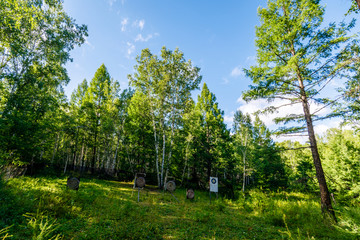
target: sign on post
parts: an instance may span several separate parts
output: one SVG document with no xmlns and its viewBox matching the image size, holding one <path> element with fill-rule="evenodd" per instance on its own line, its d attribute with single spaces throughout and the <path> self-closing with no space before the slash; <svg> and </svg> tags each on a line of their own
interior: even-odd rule
<svg viewBox="0 0 360 240">
<path fill-rule="evenodd" d="M 216 177 L 210 177 L 210 192 L 216 192 L 217 194 L 218 190 L 218 178 Z"/>
</svg>

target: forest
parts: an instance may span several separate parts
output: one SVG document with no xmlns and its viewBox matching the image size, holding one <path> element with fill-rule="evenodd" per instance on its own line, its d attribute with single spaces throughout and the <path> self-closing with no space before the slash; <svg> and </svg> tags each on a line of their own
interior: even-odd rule
<svg viewBox="0 0 360 240">
<path fill-rule="evenodd" d="M 129 87 L 123 88 L 108 70 L 105 63 L 95 69 L 92 79 L 84 79 L 67 99 L 64 88 L 70 81 L 65 64 L 71 60 L 71 51 L 85 43 L 88 32 L 87 26 L 78 23 L 65 12 L 61 0 L 1 0 L 0 5 L 0 163 L 1 170 L 0 193 L 0 238 L 11 238 L 17 231 L 10 231 L 25 219 L 20 217 L 27 212 L 15 210 L 16 194 L 21 195 L 35 181 L 45 184 L 66 185 L 66 177 L 73 176 L 80 178 L 79 195 L 64 189 L 63 201 L 54 204 L 66 205 L 71 202 L 72 208 L 53 209 L 44 203 L 53 201 L 44 197 L 38 204 L 40 211 L 54 219 L 63 217 L 72 219 L 66 212 L 76 213 L 76 201 L 86 201 L 100 192 L 81 192 L 82 184 L 94 188 L 98 184 L 124 195 L 113 184 L 133 182 L 137 173 L 146 173 L 146 184 L 161 191 L 169 180 L 175 181 L 180 192 L 190 188 L 206 199 L 210 177 L 218 177 L 220 200 L 212 206 L 225 217 L 229 202 L 250 197 L 261 203 L 269 193 L 288 201 L 296 193 L 312 197 L 313 205 L 323 220 L 335 225 L 344 221 L 344 212 L 352 210 L 353 221 L 360 220 L 360 212 L 355 210 L 360 206 L 360 134 L 359 129 L 360 85 L 360 48 L 356 22 L 359 17 L 360 4 L 353 0 L 351 8 L 344 15 L 353 17 L 352 21 L 326 24 L 322 21 L 326 8 L 320 0 L 269 0 L 266 8 L 258 8 L 260 24 L 256 29 L 256 64 L 243 71 L 253 84 L 242 94 L 245 101 L 265 99 L 270 103 L 279 98 L 287 103 L 281 106 L 271 106 L 253 115 L 236 110 L 231 127 L 224 123 L 224 112 L 220 108 L 216 97 L 203 79 L 200 68 L 194 65 L 179 48 L 169 49 L 165 46 L 156 54 L 146 47 L 137 57 L 133 72 L 128 75 Z M 280 111 L 283 106 L 301 106 L 301 114 L 292 114 L 273 120 L 280 126 L 275 130 L 270 130 L 261 119 L 260 115 Z M 248 234 L 241 237 L 223 234 L 211 236 L 191 236 L 172 233 L 175 239 L 265 239 L 260 235 L 253 235 L 246 226 Z M 340 118 L 343 124 L 319 136 L 314 130 L 314 124 L 328 118 Z M 281 229 L 287 229 L 285 235 L 269 235 L 269 238 L 315 239 L 303 232 L 296 237 L 290 231 L 281 213 L 270 225 L 280 222 Z M 340 78 L 345 84 L 337 90 L 338 96 L 328 96 L 323 92 L 328 83 Z M 275 135 L 308 136 L 308 142 L 274 140 Z M 359 225 L 346 226 L 352 235 L 340 235 L 346 239 L 359 239 Z M 131 211 L 137 211 L 139 215 L 147 213 L 136 210 L 135 202 L 121 209 L 121 215 L 132 217 Z M 332 109 L 326 116 L 310 110 L 312 103 Z M 150 239 L 166 239 L 159 229 L 148 227 Z M 193 215 L 194 221 L 205 225 L 209 223 L 206 216 L 216 218 L 205 211 L 204 215 Z M 109 239 L 109 235 L 98 232 L 90 237 L 79 235 L 75 239 Z M 41 190 L 33 190 L 26 201 L 39 201 L 36 192 Z M 149 191 L 143 198 L 152 204 L 156 201 Z M 117 236 L 126 239 L 142 239 L 147 237 L 134 235 Z M 50 239 L 51 234 L 36 238 L 19 231 L 30 239 Z M 34 207 L 30 202 L 24 205 L 27 211 Z M 36 224 L 35 218 L 28 215 L 29 222 Z M 50 234 L 67 232 L 58 228 Z M 332 237 L 312 234 L 318 239 Z M 65 235 L 65 239 L 73 239 L 70 235 Z M 255 210 L 262 204 L 252 206 Z M 197 98 L 192 93 L 199 91 Z"/>
</svg>

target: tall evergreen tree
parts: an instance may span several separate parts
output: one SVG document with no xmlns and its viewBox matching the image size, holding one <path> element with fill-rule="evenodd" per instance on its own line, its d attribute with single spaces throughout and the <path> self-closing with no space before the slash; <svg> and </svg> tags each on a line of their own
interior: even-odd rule
<svg viewBox="0 0 360 240">
<path fill-rule="evenodd" d="M 204 82 L 203 87 L 193 111 L 187 117 L 187 126 L 189 137 L 193 151 L 192 181 L 196 182 L 200 181 L 200 185 L 206 184 L 210 177 L 211 176 L 221 176 L 220 173 L 223 173 L 227 166 L 229 154 L 229 149 L 230 135 L 223 121 L 223 111 L 218 106 L 215 95 L 210 91 Z"/>
<path fill-rule="evenodd" d="M 246 70 L 246 75 L 252 79 L 254 84 L 249 91 L 244 93 L 244 98 L 248 100 L 262 98 L 268 99 L 270 102 L 277 98 L 286 101 L 288 106 L 298 103 L 302 106 L 303 114 L 289 115 L 283 118 L 276 119 L 276 122 L 299 122 L 300 126 L 282 128 L 282 133 L 296 133 L 306 130 L 309 137 L 313 160 L 320 189 L 322 210 L 329 213 L 335 219 L 335 214 L 332 207 L 329 193 L 321 163 L 314 131 L 313 122 L 322 118 L 316 116 L 316 112 L 310 112 L 310 102 L 328 104 L 333 101 L 320 96 L 321 91 L 333 78 L 342 74 L 347 64 L 346 59 L 350 57 L 350 50 L 353 45 L 352 38 L 347 35 L 353 26 L 353 21 L 349 25 L 343 24 L 338 28 L 333 22 L 327 27 L 322 27 L 324 10 L 320 5 L 318 0 L 269 0 L 267 8 L 259 8 L 261 24 L 256 30 L 257 64 Z M 272 107 L 267 110 L 276 111 L 276 108 Z"/>
<path fill-rule="evenodd" d="M 83 106 L 85 113 L 85 118 L 87 123 L 87 127 L 92 139 L 91 142 L 92 153 L 91 162 L 91 168 L 93 173 L 98 168 L 105 168 L 105 159 L 101 159 L 99 149 L 101 145 L 106 152 L 102 152 L 102 156 L 107 158 L 108 161 L 109 152 L 106 151 L 112 146 L 110 138 L 115 130 L 114 128 L 112 116 L 115 116 L 115 110 L 114 102 L 118 94 L 119 88 L 118 83 L 113 81 L 112 80 L 104 64 L 102 64 L 97 70 L 85 94 L 85 97 L 83 101 Z"/>
</svg>

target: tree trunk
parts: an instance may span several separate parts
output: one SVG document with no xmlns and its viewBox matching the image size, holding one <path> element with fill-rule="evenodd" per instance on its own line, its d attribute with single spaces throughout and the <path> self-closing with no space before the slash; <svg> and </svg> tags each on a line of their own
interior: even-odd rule
<svg viewBox="0 0 360 240">
<path fill-rule="evenodd" d="M 246 179 L 246 160 L 247 144 L 247 139 L 248 135 L 247 134 L 247 130 L 246 132 L 245 139 L 245 143 L 243 143 L 243 144 L 245 148 L 242 152 L 243 154 L 243 185 L 242 189 L 243 193 L 245 191 Z"/>
<path fill-rule="evenodd" d="M 209 181 L 211 176 L 212 160 L 212 155 L 210 153 L 211 148 L 210 135 L 209 125 L 207 122 L 206 127 L 206 138 L 207 146 L 205 146 L 205 151 L 206 151 L 208 156 L 207 157 L 207 162 L 206 160 L 207 168 L 207 180 Z"/>
<path fill-rule="evenodd" d="M 115 171 L 116 161 L 118 153 L 118 149 L 120 142 L 120 134 L 119 134 L 116 148 L 113 160 L 111 167 L 112 171 Z"/>
<path fill-rule="evenodd" d="M 95 133 L 94 139 L 93 154 L 91 165 L 91 173 L 94 174 L 95 172 L 96 155 L 96 150 L 97 146 L 96 148 L 97 140 L 97 130 Z"/>
<path fill-rule="evenodd" d="M 242 190 L 244 193 L 245 189 L 245 187 L 246 183 L 245 185 L 246 175 L 246 155 L 247 154 L 243 153 L 243 183 Z"/>
<path fill-rule="evenodd" d="M 337 222 L 336 216 L 331 203 L 330 194 L 327 185 L 321 162 L 317 146 L 311 115 L 308 102 L 307 97 L 305 93 L 303 83 L 301 79 L 299 80 L 301 92 L 301 99 L 306 122 L 307 126 L 308 133 L 313 160 L 316 172 L 316 176 L 319 184 L 321 199 L 321 208 L 323 213 L 329 213 L 332 218 Z"/>
<path fill-rule="evenodd" d="M 172 115 L 172 120 L 171 129 L 170 142 L 169 150 L 168 159 L 166 171 L 165 178 L 165 182 L 166 184 L 167 180 L 169 172 L 169 168 L 171 164 L 172 149 L 173 145 L 174 134 L 175 122 L 175 109 L 173 106 Z M 173 104 L 174 106 L 174 103 Z"/>
<path fill-rule="evenodd" d="M 82 143 L 81 154 L 79 160 L 79 164 L 78 162 L 79 166 L 81 172 L 82 170 L 83 161 L 84 153 L 84 140 Z"/>
<path fill-rule="evenodd" d="M 73 158 L 72 157 L 73 167 L 75 171 L 76 161 L 77 155 L 78 139 L 79 131 L 79 127 L 77 127 L 75 139 L 75 144 L 76 145 L 72 146 Z"/>
<path fill-rule="evenodd" d="M 186 170 L 188 163 L 188 150 L 190 142 L 189 140 L 187 143 L 187 145 L 185 151 L 185 162 L 182 176 L 181 185 L 183 182 Z M 188 168 L 189 170 L 189 167 Z"/>
<path fill-rule="evenodd" d="M 163 179 L 164 171 L 165 155 L 166 145 L 166 141 L 165 130 L 162 131 L 164 131 L 163 134 L 163 152 L 162 157 L 161 172 L 161 180 L 160 178 L 161 183 L 161 187 L 164 187 L 164 177 Z"/>
<path fill-rule="evenodd" d="M 58 148 L 58 144 L 60 136 L 60 134 L 58 133 L 56 138 L 54 147 L 51 161 L 51 164 L 54 164 L 54 159 Z"/>
<path fill-rule="evenodd" d="M 67 155 L 65 164 L 64 168 L 64 172 L 63 173 L 65 174 L 67 170 L 67 166 L 69 161 L 70 155 L 69 151 L 68 149 L 68 154 Z"/>
<path fill-rule="evenodd" d="M 156 158 L 155 162 L 156 168 L 157 177 L 158 187 L 160 188 L 161 186 L 159 170 L 159 143 L 156 128 L 155 116 L 153 115 L 152 114 L 153 125 L 154 137 L 154 141 L 156 154 Z M 152 109 L 151 107 L 151 110 L 153 113 Z"/>
</svg>

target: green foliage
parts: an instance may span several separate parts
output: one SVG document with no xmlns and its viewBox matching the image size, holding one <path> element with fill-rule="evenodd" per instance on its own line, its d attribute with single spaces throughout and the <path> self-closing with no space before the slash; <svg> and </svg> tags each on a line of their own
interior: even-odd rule
<svg viewBox="0 0 360 240">
<path fill-rule="evenodd" d="M 359 13 L 360 9 L 360 2 L 357 0 L 352 0 L 352 2 L 351 6 L 348 11 L 345 15 L 347 15 L 351 13 Z"/>
<path fill-rule="evenodd" d="M 155 163 L 156 157 L 153 140 L 154 140 L 152 121 L 150 113 L 150 105 L 147 97 L 140 91 L 136 91 L 129 102 L 128 106 L 125 110 L 127 114 L 127 118 L 124 124 L 123 139 L 122 143 L 127 147 L 127 158 L 131 161 L 122 161 L 120 166 L 124 169 L 131 168 L 130 163 L 136 163 L 136 168 L 145 168 L 145 166 L 149 166 L 147 173 L 155 169 Z"/>
<path fill-rule="evenodd" d="M 319 138 L 319 150 L 322 160 L 323 166 L 330 190 L 334 194 L 335 202 L 340 202 L 345 205 L 350 205 L 355 203 L 359 200 L 360 190 L 358 184 L 360 180 L 358 174 L 360 167 L 358 159 L 360 146 L 360 137 L 358 132 L 354 130 L 329 129 L 323 137 Z M 317 186 L 314 175 L 314 169 L 312 165 L 311 153 L 309 148 L 304 144 L 289 141 L 278 143 L 281 155 L 286 164 L 286 171 L 289 178 L 289 189 L 299 191 L 316 192 Z"/>
<path fill-rule="evenodd" d="M 285 163 L 286 169 L 285 167 L 286 174 L 288 177 L 288 188 L 294 191 L 309 192 L 315 192 L 317 188 L 317 183 L 315 177 L 315 171 L 312 160 L 311 152 L 309 147 L 305 144 L 300 144 L 299 142 L 285 141 L 277 144 L 281 157 Z"/>
<path fill-rule="evenodd" d="M 191 61 L 186 61 L 182 52 L 176 48 L 174 52 L 163 47 L 160 56 L 153 55 L 149 49 L 143 49 L 140 56 L 137 57 L 137 63 L 134 74 L 128 76 L 131 85 L 145 96 L 148 102 L 148 115 L 152 125 L 154 138 L 153 142 L 156 157 L 155 164 L 158 186 L 163 187 L 168 175 L 172 175 L 175 170 L 172 165 L 174 148 L 175 150 L 174 142 L 177 132 L 182 126 L 182 118 L 186 107 L 191 98 L 191 91 L 197 89 L 202 77 L 199 74 L 200 68 L 192 66 Z"/>
<path fill-rule="evenodd" d="M 135 172 L 142 171 L 147 172 L 147 183 L 156 183 L 161 188 L 170 176 L 186 187 L 207 189 L 209 176 L 219 176 L 221 193 L 234 200 L 238 196 L 245 196 L 235 203 L 222 199 L 207 205 L 207 194 L 199 192 L 193 202 L 186 202 L 180 197 L 185 195 L 184 189 L 177 190 L 176 196 L 181 200 L 178 208 L 172 196 L 152 190 L 142 192 L 140 203 L 136 203 L 136 197 L 128 184 L 81 179 L 81 188 L 85 190 L 74 193 L 65 188 L 65 179 L 31 178 L 12 179 L 0 186 L 0 233 L 7 239 L 10 231 L 17 239 L 23 236 L 35 239 L 59 237 L 60 231 L 67 238 L 82 239 L 113 238 L 153 239 L 166 238 L 198 239 L 203 238 L 260 238 L 263 225 L 270 238 L 316 236 L 327 238 L 326 234 L 311 230 L 302 217 L 310 213 L 311 222 L 321 221 L 315 208 L 319 204 L 302 196 L 288 202 L 277 198 L 276 193 L 264 193 L 255 189 L 281 189 L 287 185 L 291 191 L 316 192 L 310 149 L 285 151 L 286 147 L 295 148 L 306 147 L 298 143 L 280 143 L 278 148 L 271 139 L 270 132 L 257 116 L 252 123 L 250 116 L 236 111 L 232 136 L 224 123 L 223 112 L 219 107 L 214 94 L 204 85 L 196 103 L 191 96 L 193 90 L 198 89 L 201 80 L 200 69 L 184 59 L 184 55 L 178 48 L 173 51 L 163 47 L 158 57 L 145 48 L 138 57 L 134 75 L 129 75 L 130 85 L 136 89 L 120 90 L 119 83 L 113 79 L 104 64 L 99 67 L 90 81 L 84 80 L 72 94 L 70 102 L 66 100 L 62 88 L 69 80 L 64 66 L 70 59 L 69 53 L 75 46 L 84 43 L 87 32 L 86 26 L 77 24 L 64 12 L 61 0 L 2 0 L 0 5 L 0 166 L 29 166 L 28 174 L 41 167 L 48 167 L 81 176 L 89 169 L 93 175 L 131 180 Z M 285 124 L 279 133 L 290 133 L 312 128 L 312 119 L 321 120 L 308 111 L 309 103 L 332 104 L 330 99 L 319 97 L 321 91 L 331 79 L 339 76 L 348 80 L 342 94 L 349 103 L 345 108 L 340 109 L 346 120 L 358 120 L 359 46 L 354 36 L 347 36 L 356 23 L 322 26 L 324 8 L 319 5 L 319 1 L 307 0 L 270 0 L 266 9 L 259 9 L 261 24 L 256 31 L 256 45 L 258 49 L 257 65 L 245 71 L 255 84 L 244 95 L 246 100 L 264 98 L 271 102 L 277 98 L 288 101 L 290 105 L 303 103 L 304 115 L 289 115 L 275 120 Z M 332 130 L 320 141 L 320 152 L 331 189 L 341 204 L 350 206 L 343 213 L 339 231 L 332 229 L 334 234 L 349 236 L 357 229 L 358 212 L 351 207 L 358 204 L 360 192 L 359 181 L 359 135 L 352 132 Z M 241 214 L 248 214 L 255 220 L 243 219 L 245 224 L 236 222 L 245 217 Z M 278 111 L 273 105 L 264 112 Z M 241 184 L 243 192 L 238 191 Z M 301 225 L 308 226 L 301 230 Z"/>
<path fill-rule="evenodd" d="M 360 179 L 359 173 L 360 169 L 360 164 L 358 158 L 360 151 L 360 134 L 352 130 L 330 129 L 322 139 L 320 149 L 324 163 L 324 170 L 326 171 L 330 187 L 333 192 L 336 192 L 336 196 L 340 201 L 347 202 L 356 202 L 360 195 L 359 183 Z"/>
<path fill-rule="evenodd" d="M 55 122 L 53 118 L 57 115 L 58 110 L 64 102 L 62 86 L 69 81 L 66 71 L 65 65 L 70 59 L 69 51 L 73 49 L 75 45 L 82 45 L 88 32 L 86 26 L 78 24 L 64 12 L 61 1 L 48 1 L 26 0 L 15 1 L 11 0 L 5 0 L 0 2 L 0 49 L 1 62 L 0 69 L 0 149 L 1 155 L 8 155 L 1 159 L 8 164 L 33 164 L 41 161 L 42 149 L 47 147 L 47 137 L 54 129 Z"/>
<path fill-rule="evenodd" d="M 234 133 L 232 136 L 233 141 L 232 142 L 234 150 L 234 157 L 236 160 L 236 169 L 242 173 L 242 190 L 244 193 L 246 185 L 252 185 L 252 187 L 272 189 L 276 189 L 287 186 L 287 177 L 285 173 L 284 163 L 278 152 L 278 150 L 275 144 L 271 138 L 270 132 L 259 118 L 258 116 L 255 116 L 255 121 L 252 123 L 250 115 L 246 115 L 238 110 L 235 114 L 233 128 Z"/>
<path fill-rule="evenodd" d="M 303 114 L 288 114 L 284 117 L 275 119 L 276 123 L 285 124 L 277 130 L 277 134 L 301 133 L 306 131 L 309 138 L 317 178 L 322 197 L 322 207 L 324 211 L 328 211 L 335 218 L 325 177 L 323 171 L 316 141 L 313 122 L 327 118 L 332 117 L 332 113 L 326 116 L 317 116 L 318 110 L 310 112 L 310 104 L 315 103 L 325 107 L 334 103 L 338 100 L 327 98 L 320 95 L 330 81 L 337 77 L 351 79 L 358 66 L 358 61 L 354 61 L 353 53 L 358 54 L 358 39 L 350 34 L 355 25 L 354 20 L 347 24 L 343 22 L 337 26 L 334 22 L 324 27 L 323 22 L 324 9 L 317 0 L 269 0 L 266 8 L 259 8 L 258 12 L 262 23 L 256 29 L 257 64 L 245 70 L 247 77 L 251 78 L 254 84 L 250 86 L 250 90 L 244 92 L 243 96 L 246 101 L 257 99 L 265 99 L 271 103 L 276 99 L 282 103 L 278 106 L 270 106 L 262 112 L 274 112 L 285 106 L 293 106 L 297 104 L 302 106 Z"/>
<path fill-rule="evenodd" d="M 261 19 L 261 25 L 256 30 L 257 64 L 245 70 L 246 75 L 252 79 L 254 84 L 243 96 L 247 100 L 263 98 L 271 102 L 276 99 L 280 99 L 284 103 L 280 106 L 272 106 L 264 110 L 264 112 L 278 111 L 283 106 L 289 106 L 302 103 L 304 110 L 303 116 L 291 114 L 275 120 L 279 123 L 284 122 L 285 126 L 279 129 L 279 134 L 301 132 L 308 127 L 305 123 L 306 112 L 305 105 L 312 103 L 332 105 L 334 101 L 320 96 L 321 91 L 335 76 L 350 77 L 349 71 L 353 72 L 356 68 L 355 58 L 358 51 L 353 51 L 358 48 L 355 36 L 348 35 L 354 26 L 354 22 L 338 24 L 331 23 L 326 28 L 322 24 L 325 10 L 318 1 L 306 0 L 296 1 L 290 0 L 274 0 L 268 2 L 267 8 L 260 8 L 258 12 Z M 311 115 L 314 120 L 320 119 L 315 114 Z"/>
<path fill-rule="evenodd" d="M 232 171 L 229 142 L 230 144 L 230 134 L 223 121 L 223 111 L 218 106 L 215 95 L 210 91 L 205 83 L 198 98 L 197 104 L 190 104 L 189 109 L 185 116 L 185 126 L 187 146 L 187 165 L 183 167 L 188 169 L 188 173 L 187 180 L 198 186 L 202 187 L 206 186 L 210 176 L 222 176 L 224 172 L 228 171 L 228 172 Z M 222 181 L 226 181 L 225 177 L 220 180 Z"/>
</svg>

